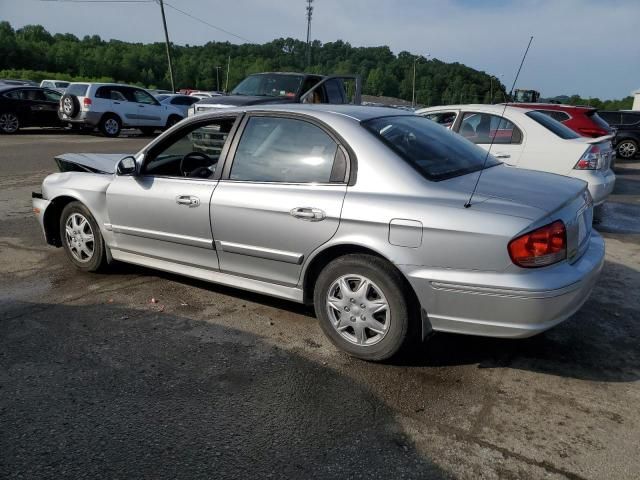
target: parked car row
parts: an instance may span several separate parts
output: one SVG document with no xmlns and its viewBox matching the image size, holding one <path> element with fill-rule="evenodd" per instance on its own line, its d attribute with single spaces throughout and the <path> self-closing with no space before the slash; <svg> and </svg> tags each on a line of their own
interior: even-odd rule
<svg viewBox="0 0 640 480">
<path fill-rule="evenodd" d="M 526 108 L 519 105 L 451 105 L 440 107 L 431 107 L 419 110 L 416 113 L 442 124 L 486 150 L 490 150 L 492 156 L 510 166 L 553 173 L 581 179 L 586 182 L 595 206 L 602 205 L 613 189 L 615 182 L 615 175 L 611 169 L 615 156 L 612 144 L 613 133 L 595 138 L 581 136 L 550 116 L 536 109 Z"/>
</svg>

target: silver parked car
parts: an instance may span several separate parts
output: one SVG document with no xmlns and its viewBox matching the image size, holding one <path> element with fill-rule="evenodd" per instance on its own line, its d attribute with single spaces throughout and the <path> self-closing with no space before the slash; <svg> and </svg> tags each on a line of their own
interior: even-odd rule
<svg viewBox="0 0 640 480">
<path fill-rule="evenodd" d="M 43 182 L 42 193 L 34 193 L 33 205 L 48 243 L 64 247 L 70 261 L 83 271 L 95 271 L 116 259 L 295 301 L 313 303 L 321 326 L 332 342 L 352 355 L 369 360 L 387 359 L 409 342 L 425 338 L 432 330 L 498 337 L 529 337 L 568 319 L 586 301 L 604 262 L 604 242 L 592 228 L 592 202 L 584 181 L 546 173 L 508 168 L 472 143 L 429 120 L 396 109 L 330 105 L 280 105 L 230 109 L 199 115 L 180 122 L 133 156 L 94 154 L 63 154 L 56 159 L 62 173 L 51 174 Z M 482 175 L 470 205 L 468 200 L 481 171 Z"/>
</svg>

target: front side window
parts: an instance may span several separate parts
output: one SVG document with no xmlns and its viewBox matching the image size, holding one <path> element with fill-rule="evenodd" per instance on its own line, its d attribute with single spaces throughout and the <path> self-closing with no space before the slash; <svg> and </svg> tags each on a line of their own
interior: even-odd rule
<svg viewBox="0 0 640 480">
<path fill-rule="evenodd" d="M 196 178 L 210 178 L 216 170 L 221 153 L 236 118 L 224 118 L 193 126 L 190 130 L 181 132 L 167 143 L 162 144 L 147 154 L 142 172 L 147 175 Z"/>
<path fill-rule="evenodd" d="M 332 179 L 332 171 L 338 147 L 336 143 L 328 134 L 318 127 L 308 122 L 295 119 L 268 117 L 251 117 L 247 123 L 237 148 L 230 174 L 230 180 L 263 182 L 310 183 L 329 183 Z"/>
<path fill-rule="evenodd" d="M 146 104 L 155 105 L 157 104 L 156 100 L 148 93 L 142 90 L 137 89 L 133 89 L 133 96 L 135 100 L 135 102 L 140 103 Z"/>
<path fill-rule="evenodd" d="M 409 115 L 374 118 L 361 124 L 399 155 L 427 179 L 436 181 L 454 177 L 481 170 L 484 166 L 491 167 L 501 163 L 483 150 L 450 131 L 421 116 Z"/>
<path fill-rule="evenodd" d="M 465 112 L 459 129 L 459 133 L 466 138 L 476 144 L 517 144 L 522 142 L 522 133 L 511 121 L 499 116 L 485 113 L 475 112 Z"/>
<path fill-rule="evenodd" d="M 451 129 L 454 123 L 457 116 L 457 112 L 453 111 L 448 111 L 444 112 L 440 112 L 428 113 L 423 115 L 424 117 L 437 123 L 447 128 Z"/>
<path fill-rule="evenodd" d="M 528 111 L 526 115 L 562 139 L 570 139 L 581 138 L 578 134 L 563 124 L 540 112 L 536 111 Z"/>
<path fill-rule="evenodd" d="M 16 100 L 22 99 L 22 91 L 24 90 L 13 90 L 4 94 L 5 97 Z"/>
<path fill-rule="evenodd" d="M 294 97 L 300 89 L 301 84 L 304 77 L 300 75 L 268 74 L 252 75 L 246 78 L 232 90 L 231 95 L 263 96 L 274 97 Z"/>
</svg>

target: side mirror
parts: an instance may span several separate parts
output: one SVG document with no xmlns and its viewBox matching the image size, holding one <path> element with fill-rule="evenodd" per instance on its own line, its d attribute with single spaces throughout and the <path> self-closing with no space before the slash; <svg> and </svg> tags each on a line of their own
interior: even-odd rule
<svg viewBox="0 0 640 480">
<path fill-rule="evenodd" d="M 127 156 L 122 158 L 117 165 L 116 171 L 118 175 L 136 175 L 137 171 L 136 159 L 132 156 Z"/>
</svg>

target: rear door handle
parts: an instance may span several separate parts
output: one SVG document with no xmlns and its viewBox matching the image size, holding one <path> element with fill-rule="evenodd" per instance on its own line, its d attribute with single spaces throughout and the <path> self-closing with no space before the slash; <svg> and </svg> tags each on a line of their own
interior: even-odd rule
<svg viewBox="0 0 640 480">
<path fill-rule="evenodd" d="M 198 197 L 187 195 L 181 195 L 176 197 L 176 203 L 180 205 L 185 205 L 191 207 L 189 208 L 197 207 L 200 205 L 200 201 Z"/>
<path fill-rule="evenodd" d="M 291 210 L 290 213 L 293 217 L 303 220 L 315 222 L 323 220 L 327 217 L 324 211 L 320 209 L 309 207 L 298 207 Z"/>
</svg>

